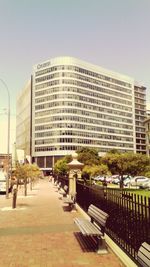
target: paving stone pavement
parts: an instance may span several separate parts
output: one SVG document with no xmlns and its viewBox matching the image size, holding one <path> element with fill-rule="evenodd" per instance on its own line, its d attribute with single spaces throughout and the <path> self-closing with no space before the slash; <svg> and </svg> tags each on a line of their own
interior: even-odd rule
<svg viewBox="0 0 150 267">
<path fill-rule="evenodd" d="M 9 199 L 6 199 L 5 196 L 0 195 L 0 267 L 123 267 L 124 265 L 112 251 L 108 247 L 108 254 L 104 255 L 99 255 L 92 250 L 88 249 L 88 247 L 84 247 L 78 228 L 73 222 L 73 218 L 77 216 L 81 216 L 78 211 L 76 212 L 68 212 L 63 203 L 59 198 L 59 194 L 51 183 L 47 180 L 42 180 L 34 187 L 32 191 L 28 190 L 28 197 L 23 197 L 23 189 L 19 189 L 17 201 L 17 208 L 12 210 L 11 208 L 12 202 L 12 198 L 11 193 Z"/>
</svg>

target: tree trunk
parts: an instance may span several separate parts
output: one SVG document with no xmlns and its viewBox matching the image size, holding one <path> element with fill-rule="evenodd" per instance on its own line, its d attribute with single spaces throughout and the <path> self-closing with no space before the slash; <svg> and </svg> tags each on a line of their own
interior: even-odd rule
<svg viewBox="0 0 150 267">
<path fill-rule="evenodd" d="M 24 196 L 27 196 L 27 182 L 25 180 L 24 187 Z"/>
<path fill-rule="evenodd" d="M 14 185 L 13 187 L 12 194 L 13 192 L 12 205 L 12 209 L 16 208 L 17 194 L 17 185 Z"/>
<path fill-rule="evenodd" d="M 32 192 L 32 180 L 30 180 L 30 189 Z"/>
<path fill-rule="evenodd" d="M 123 179 L 123 175 L 121 175 L 120 180 L 120 189 L 123 189 L 124 188 Z"/>
</svg>

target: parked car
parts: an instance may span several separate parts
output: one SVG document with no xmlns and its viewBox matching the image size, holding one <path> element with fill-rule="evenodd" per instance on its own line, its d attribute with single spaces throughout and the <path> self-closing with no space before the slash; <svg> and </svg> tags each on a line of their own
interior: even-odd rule
<svg viewBox="0 0 150 267">
<path fill-rule="evenodd" d="M 148 181 L 144 182 L 141 184 L 139 186 L 140 189 L 150 189 L 150 178 Z"/>
<path fill-rule="evenodd" d="M 2 193 L 6 192 L 6 182 L 7 174 L 6 173 L 2 171 L 1 173 L 0 171 L 0 192 L 4 192 Z M 9 179 L 9 191 L 11 191 L 11 184 Z"/>
<path fill-rule="evenodd" d="M 100 181 L 103 182 L 104 180 L 104 176 L 98 176 L 94 177 L 95 182 L 96 181 Z"/>
<path fill-rule="evenodd" d="M 0 171 L 0 180 L 2 180 L 6 179 L 7 175 L 4 171 Z"/>
<path fill-rule="evenodd" d="M 120 183 L 120 179 L 119 175 L 113 175 L 112 177 L 111 175 L 112 181 L 112 183 L 115 184 L 119 184 Z"/>
<path fill-rule="evenodd" d="M 144 176 L 136 176 L 130 180 L 130 185 L 133 186 L 139 186 L 139 185 L 144 183 L 145 182 L 149 181 L 149 178 L 148 178 Z"/>
<path fill-rule="evenodd" d="M 133 177 L 129 176 L 123 180 L 124 187 L 125 186 L 131 185 L 130 184 L 130 182 L 132 178 Z"/>
<path fill-rule="evenodd" d="M 130 185 L 129 184 L 129 183 L 132 177 L 128 175 L 123 175 L 123 182 L 124 186 Z M 119 184 L 120 183 L 120 179 L 121 179 L 119 175 L 118 177 L 114 178 L 113 177 L 112 183 L 115 184 Z"/>
<path fill-rule="evenodd" d="M 111 183 L 112 181 L 112 177 L 106 177 L 106 179 L 105 179 L 107 183 Z"/>
</svg>

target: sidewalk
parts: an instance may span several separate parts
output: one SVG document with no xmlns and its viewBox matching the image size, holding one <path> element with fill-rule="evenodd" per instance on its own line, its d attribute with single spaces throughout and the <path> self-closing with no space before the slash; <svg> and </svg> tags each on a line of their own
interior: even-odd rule
<svg viewBox="0 0 150 267">
<path fill-rule="evenodd" d="M 92 251 L 85 250 L 80 244 L 77 237 L 79 230 L 73 222 L 73 218 L 77 216 L 82 216 L 77 212 L 67 212 L 63 206 L 62 200 L 59 199 L 59 195 L 51 183 L 46 180 L 41 180 L 39 184 L 35 186 L 32 191 L 28 190 L 28 196 L 24 198 L 22 190 L 19 191 L 17 202 L 17 209 L 12 210 L 11 207 L 12 197 L 5 199 L 5 196 L 0 196 L 0 267 L 122 267 L 124 266 L 113 252 L 109 248 L 109 253 L 106 255 L 99 255 Z"/>
</svg>

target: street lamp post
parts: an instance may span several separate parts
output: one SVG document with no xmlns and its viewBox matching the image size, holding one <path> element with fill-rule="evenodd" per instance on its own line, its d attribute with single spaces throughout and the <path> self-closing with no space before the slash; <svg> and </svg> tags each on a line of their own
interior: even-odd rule
<svg viewBox="0 0 150 267">
<path fill-rule="evenodd" d="M 6 89 L 7 90 L 8 98 L 8 127 L 7 142 L 7 171 L 6 186 L 6 198 L 9 198 L 9 165 L 10 157 L 9 153 L 10 141 L 10 96 L 9 91 L 7 85 L 3 80 L 3 79 L 0 78 L 0 80 Z"/>
</svg>

